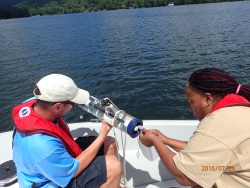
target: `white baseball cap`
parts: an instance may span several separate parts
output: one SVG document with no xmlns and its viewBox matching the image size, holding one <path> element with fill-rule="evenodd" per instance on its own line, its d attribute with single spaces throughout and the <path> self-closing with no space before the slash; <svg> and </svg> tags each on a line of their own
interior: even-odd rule
<svg viewBox="0 0 250 188">
<path fill-rule="evenodd" d="M 51 102 L 58 102 L 71 101 L 77 104 L 86 104 L 88 101 L 90 96 L 88 91 L 78 88 L 72 79 L 67 76 L 60 74 L 51 74 L 42 78 L 37 84 L 37 86 L 40 92 L 40 95 L 35 93 L 34 89 L 34 94 L 36 98 L 44 101 Z"/>
</svg>

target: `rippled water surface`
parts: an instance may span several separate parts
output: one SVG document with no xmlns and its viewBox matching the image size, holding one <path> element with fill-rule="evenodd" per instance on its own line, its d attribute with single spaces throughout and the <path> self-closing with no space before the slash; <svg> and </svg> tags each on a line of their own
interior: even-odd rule
<svg viewBox="0 0 250 188">
<path fill-rule="evenodd" d="M 120 108 L 132 115 L 142 119 L 194 119 L 189 111 L 184 92 L 186 81 L 191 73 L 197 69 L 207 67 L 215 67 L 224 69 L 234 75 L 240 84 L 249 84 L 250 62 L 250 1 L 238 2 L 180 6 L 110 11 L 36 17 L 6 20 L 0 20 L 0 128 L 0 132 L 12 129 L 11 110 L 13 106 L 32 96 L 34 85 L 41 77 L 51 73 L 60 73 L 65 74 L 73 78 L 79 87 L 86 89 L 94 96 L 98 98 L 109 97 Z M 76 107 L 65 117 L 68 122 L 88 121 L 92 116 Z M 79 118 L 83 115 L 83 119 Z"/>
</svg>

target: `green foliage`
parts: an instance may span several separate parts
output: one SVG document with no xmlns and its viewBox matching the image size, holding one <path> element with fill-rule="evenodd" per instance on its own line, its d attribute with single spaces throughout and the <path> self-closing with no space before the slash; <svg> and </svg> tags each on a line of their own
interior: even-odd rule
<svg viewBox="0 0 250 188">
<path fill-rule="evenodd" d="M 30 15 L 29 11 L 27 11 L 29 10 L 25 8 L 9 7 L 7 8 L 0 8 L 0 19 L 7 19 L 14 18 L 29 17 Z"/>
<path fill-rule="evenodd" d="M 29 15 L 33 16 L 34 15 L 45 15 L 62 14 L 93 11 L 106 10 L 125 9 L 132 8 L 153 7 L 162 6 L 166 6 L 170 2 L 174 2 L 175 5 L 196 4 L 205 3 L 220 2 L 225 0 L 175 0 L 174 1 L 170 0 L 22 0 L 14 9 L 14 7 L 7 10 L 0 9 L 0 19 L 6 17 L 12 17 L 21 15 L 25 15 L 25 16 Z M 232 1 L 230 0 L 226 0 L 227 1 Z M 27 14 L 27 10 L 29 11 Z"/>
</svg>

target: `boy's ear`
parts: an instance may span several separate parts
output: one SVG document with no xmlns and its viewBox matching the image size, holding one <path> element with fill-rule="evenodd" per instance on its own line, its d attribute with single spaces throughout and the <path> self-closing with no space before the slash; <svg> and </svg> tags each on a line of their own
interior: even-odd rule
<svg viewBox="0 0 250 188">
<path fill-rule="evenodd" d="M 61 103 L 58 103 L 54 104 L 54 109 L 55 111 L 59 111 L 61 109 L 62 105 Z"/>
</svg>

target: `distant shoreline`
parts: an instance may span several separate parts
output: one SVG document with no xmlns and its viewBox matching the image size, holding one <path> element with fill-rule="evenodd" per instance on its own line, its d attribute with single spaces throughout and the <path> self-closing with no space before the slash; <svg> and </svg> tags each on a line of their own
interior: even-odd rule
<svg viewBox="0 0 250 188">
<path fill-rule="evenodd" d="M 103 11 L 123 9 L 146 8 L 156 7 L 169 6 L 169 4 L 176 6 L 177 5 L 203 4 L 210 3 L 214 3 L 225 2 L 224 0 L 177 0 L 173 1 L 169 0 L 166 1 L 156 0 L 153 2 L 150 0 L 136 0 L 134 1 L 130 0 L 125 3 L 121 0 L 116 1 L 116 3 L 108 2 L 110 3 L 104 3 L 105 0 L 98 0 L 94 3 L 87 3 L 91 1 L 80 1 L 82 3 L 76 2 L 69 4 L 69 0 L 64 3 L 60 3 L 55 1 L 45 1 L 48 3 L 42 3 L 45 2 L 41 0 L 37 3 L 32 3 L 32 1 L 27 1 L 21 0 L 18 4 L 1 8 L 0 9 L 0 20 L 3 19 L 19 18 L 35 16 L 51 15 L 60 14 L 66 14 L 86 12 L 90 12 Z M 233 2 L 238 0 L 230 0 L 226 2 Z"/>
</svg>

